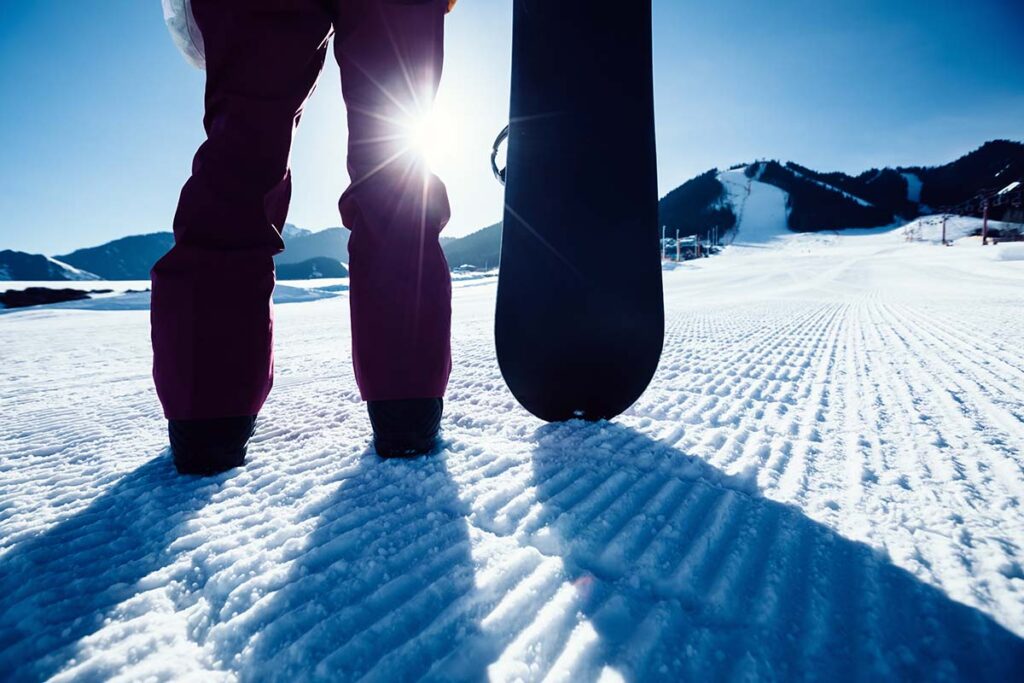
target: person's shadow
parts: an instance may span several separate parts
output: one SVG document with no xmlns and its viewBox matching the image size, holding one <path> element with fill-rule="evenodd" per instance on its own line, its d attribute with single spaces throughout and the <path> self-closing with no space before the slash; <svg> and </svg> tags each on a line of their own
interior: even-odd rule
<svg viewBox="0 0 1024 683">
<path fill-rule="evenodd" d="M 537 595 L 538 620 L 560 625 L 530 643 L 528 618 L 519 633 L 492 634 L 485 651 L 499 653 L 514 641 L 531 677 L 538 680 L 552 673 L 555 680 L 596 680 L 611 670 L 626 680 L 1023 680 L 1024 641 L 979 610 L 955 601 L 897 566 L 871 547 L 845 538 L 793 507 L 762 498 L 752 477 L 730 477 L 710 465 L 633 430 L 610 423 L 546 425 L 536 432 L 531 478 L 536 504 L 511 503 L 492 519 L 494 530 L 561 562 L 565 577 Z M 515 676 L 497 660 L 489 672 L 501 679 Z"/>
<path fill-rule="evenodd" d="M 166 456 L 153 460 L 123 478 L 83 510 L 34 538 L 20 540 L 0 561 L 0 679 L 35 680 L 73 669 L 82 642 L 111 622 L 125 621 L 144 590 L 180 583 L 178 611 L 194 603 L 204 617 L 190 620 L 189 638 L 203 649 L 210 665 L 243 680 L 468 680 L 525 678 L 660 680 L 755 679 L 1019 680 L 1024 667 L 1024 641 L 979 610 L 954 601 L 863 544 L 848 540 L 791 507 L 760 497 L 751 478 L 730 477 L 701 461 L 622 426 L 573 422 L 540 428 L 529 464 L 516 457 L 475 467 L 471 459 L 450 457 L 450 450 L 413 461 L 381 461 L 370 451 L 339 461 L 323 494 L 300 484 L 270 525 L 244 527 L 258 542 L 247 559 L 243 544 L 231 543 L 231 557 L 180 561 L 203 535 L 188 523 L 222 488 L 223 481 L 178 477 Z M 492 481 L 500 485 L 486 502 L 475 495 L 463 503 L 452 467 L 465 468 L 478 483 L 509 467 L 526 469 Z M 269 472 L 257 476 L 284 487 L 289 474 Z"/>
<path fill-rule="evenodd" d="M 178 476 L 166 452 L 121 478 L 88 506 L 40 534 L 20 541 L 0 559 L 0 678 L 7 680 L 39 680 L 49 678 L 75 660 L 81 640 L 99 631 L 122 603 L 138 594 L 140 580 L 167 567 L 173 556 L 169 546 L 182 536 L 185 524 L 209 501 L 227 475 L 209 479 Z M 162 581 L 175 580 L 175 576 L 165 576 Z"/>
<path fill-rule="evenodd" d="M 477 621 L 489 608 L 477 595 L 466 515 L 444 453 L 409 461 L 383 461 L 369 450 L 348 460 L 339 457 L 337 469 L 329 474 L 331 493 L 325 496 L 301 496 L 283 529 L 260 542 L 255 561 L 263 564 L 250 581 L 237 573 L 248 571 L 248 560 L 232 549 L 240 539 L 229 540 L 224 548 L 192 558 L 189 552 L 197 543 L 219 545 L 209 530 L 189 528 L 188 523 L 234 473 L 208 479 L 177 476 L 166 453 L 120 479 L 86 508 L 35 537 L 19 540 L 0 561 L 0 680 L 42 680 L 62 672 L 75 676 L 83 643 L 110 623 L 139 617 L 139 598 L 148 588 L 168 589 L 176 596 L 176 610 L 200 607 L 190 620 L 188 639 L 210 651 L 206 667 L 235 673 L 240 680 L 414 680 L 426 676 L 436 662 L 451 658 L 462 640 L 478 630 Z M 94 651 L 81 675 L 98 680 L 116 674 L 121 666 L 114 659 L 106 669 Z M 238 568 L 222 567 L 220 552 Z M 262 510 L 245 511 L 255 522 Z M 248 522 L 237 531 L 254 533 Z M 270 475 L 285 482 L 288 473 Z M 228 531 L 218 523 L 214 534 Z"/>
<path fill-rule="evenodd" d="M 214 604 L 212 612 L 229 621 L 221 633 L 211 634 L 215 660 L 236 671 L 240 680 L 296 681 L 309 680 L 418 680 L 428 675 L 436 662 L 450 658 L 462 640 L 479 630 L 478 621 L 487 611 L 476 590 L 466 505 L 461 501 L 444 452 L 413 460 L 382 460 L 369 449 L 334 475 L 337 483 L 331 494 L 303 505 L 300 515 L 311 525 L 311 532 L 288 553 L 278 570 L 279 578 L 270 582 L 273 593 L 263 600 L 242 594 L 235 603 Z"/>
</svg>

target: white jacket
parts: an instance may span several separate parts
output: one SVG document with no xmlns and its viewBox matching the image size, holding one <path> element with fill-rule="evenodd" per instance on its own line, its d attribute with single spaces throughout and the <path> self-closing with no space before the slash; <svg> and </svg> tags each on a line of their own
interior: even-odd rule
<svg viewBox="0 0 1024 683">
<path fill-rule="evenodd" d="M 162 0 L 164 17 L 174 41 L 189 63 L 200 69 L 205 69 L 205 59 L 203 38 L 192 13 L 190 0 Z"/>
</svg>

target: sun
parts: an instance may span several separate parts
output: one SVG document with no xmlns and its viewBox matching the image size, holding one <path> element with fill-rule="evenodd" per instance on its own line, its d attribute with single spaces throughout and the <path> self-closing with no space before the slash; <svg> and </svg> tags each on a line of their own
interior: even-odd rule
<svg viewBox="0 0 1024 683">
<path fill-rule="evenodd" d="M 409 124 L 407 134 L 409 146 L 413 152 L 417 154 L 425 160 L 429 168 L 435 169 L 447 159 L 452 153 L 452 138 L 447 120 L 436 107 L 413 118 Z"/>
</svg>

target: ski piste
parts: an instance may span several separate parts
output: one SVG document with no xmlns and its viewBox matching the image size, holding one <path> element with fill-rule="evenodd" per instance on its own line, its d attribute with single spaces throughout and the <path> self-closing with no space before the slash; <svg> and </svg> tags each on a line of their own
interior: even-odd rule
<svg viewBox="0 0 1024 683">
<path fill-rule="evenodd" d="M 653 102 L 651 0 L 622 3 L 596 3 L 585 0 L 514 0 L 511 112 L 507 153 L 505 209 L 495 327 L 497 355 L 502 374 L 515 397 L 529 411 L 547 421 L 610 419 L 627 409 L 646 389 L 658 365 L 665 330 L 657 216 L 658 205 Z"/>
</svg>

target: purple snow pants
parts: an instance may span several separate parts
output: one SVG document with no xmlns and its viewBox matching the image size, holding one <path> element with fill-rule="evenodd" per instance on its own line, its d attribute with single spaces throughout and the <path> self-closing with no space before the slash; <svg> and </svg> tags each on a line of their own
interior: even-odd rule
<svg viewBox="0 0 1024 683">
<path fill-rule="evenodd" d="M 155 385 L 168 419 L 193 419 L 257 415 L 273 382 L 273 255 L 280 252 L 291 187 L 289 156 L 293 133 L 323 66 L 332 30 L 349 125 L 348 166 L 351 183 L 339 202 L 343 224 L 350 229 L 350 300 L 355 376 L 364 400 L 441 397 L 450 373 L 451 284 L 448 267 L 439 244 L 439 233 L 450 217 L 445 187 L 409 146 L 408 126 L 432 104 L 442 69 L 445 0 L 193 0 L 193 11 L 205 43 L 207 70 L 205 129 L 208 137 L 194 158 L 192 175 L 182 190 L 174 223 L 175 245 L 152 269 L 152 333 Z"/>
</svg>

